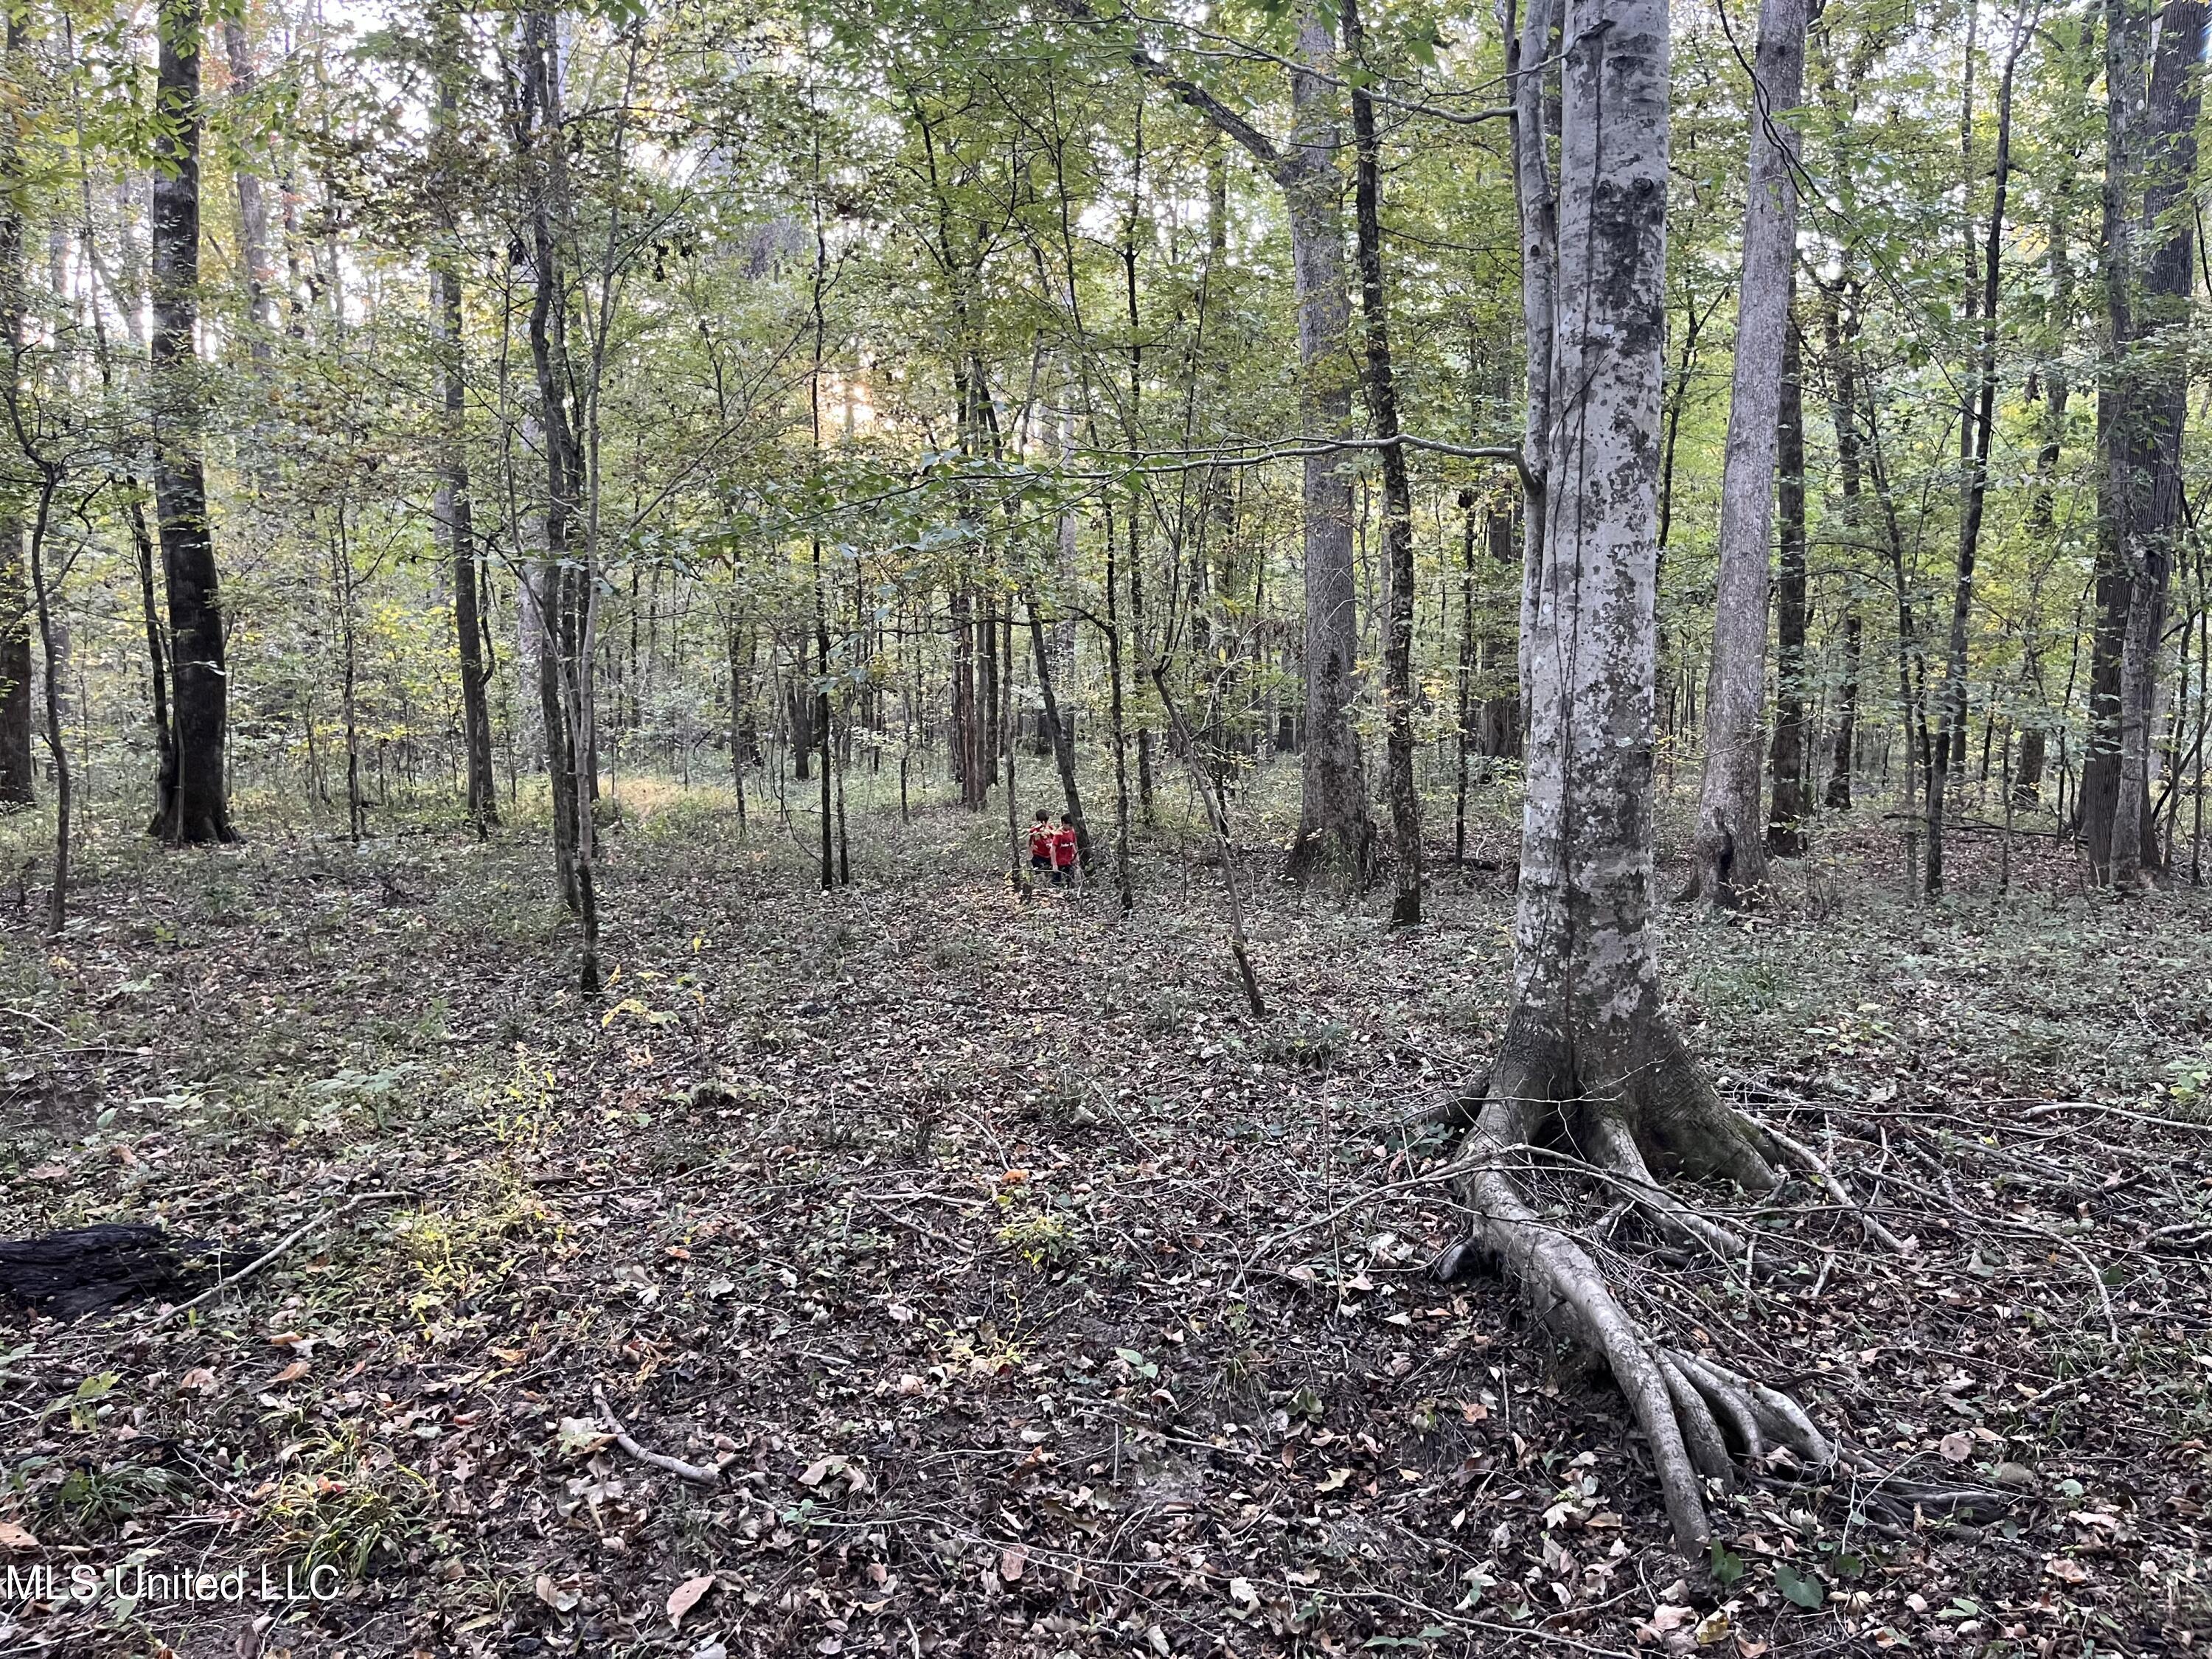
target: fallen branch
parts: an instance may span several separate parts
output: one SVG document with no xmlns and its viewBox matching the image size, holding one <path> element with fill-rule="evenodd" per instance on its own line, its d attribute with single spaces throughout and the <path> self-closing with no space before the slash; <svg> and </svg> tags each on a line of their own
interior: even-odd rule
<svg viewBox="0 0 2212 1659">
<path fill-rule="evenodd" d="M 334 1209 L 301 1224 L 235 1273 L 219 1277 L 216 1284 L 199 1294 L 159 1313 L 146 1328 L 156 1328 L 258 1274 L 302 1239 L 331 1224 L 363 1203 L 404 1199 L 411 1195 L 404 1192 L 384 1191 L 355 1194 Z"/>
<path fill-rule="evenodd" d="M 672 1455 L 647 1449 L 634 1439 L 612 1412 L 602 1387 L 595 1382 L 592 1395 L 600 1417 L 613 1436 L 617 1445 L 635 1461 L 690 1482 L 708 1486 L 719 1485 L 720 1472 L 717 1467 L 691 1463 Z"/>
</svg>

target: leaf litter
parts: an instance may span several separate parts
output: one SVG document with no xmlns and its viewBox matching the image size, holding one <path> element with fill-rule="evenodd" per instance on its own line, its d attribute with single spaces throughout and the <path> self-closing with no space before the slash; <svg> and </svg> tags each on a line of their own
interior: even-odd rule
<svg viewBox="0 0 2212 1659">
<path fill-rule="evenodd" d="M 1439 885 L 1434 923 L 1412 936 L 1263 885 L 1253 920 L 1255 957 L 1285 1011 L 1264 1025 L 1241 1015 L 1206 884 L 1164 881 L 1124 924 L 1098 899 L 1016 901 L 963 824 L 925 815 L 853 892 L 819 898 L 788 849 L 640 824 L 617 840 L 609 996 L 588 1008 L 565 989 L 532 848 L 417 845 L 380 854 L 426 902 L 399 915 L 340 853 L 250 848 L 162 890 L 113 868 L 91 886 L 66 956 L 10 948 L 8 997 L 70 1040 L 26 1044 L 9 1079 L 9 1231 L 148 1218 L 245 1253 L 300 1235 L 262 1273 L 163 1324 L 157 1306 L 67 1325 L 25 1316 L 5 1357 L 5 1559 L 266 1562 L 335 1569 L 337 1599 L 278 1610 L 34 1601 L 0 1610 L 0 1637 L 75 1652 L 191 1651 L 252 1632 L 262 1651 L 711 1654 L 1476 1651 L 1819 1653 L 1899 1647 L 2043 1655 L 2175 1650 L 2209 1630 L 2198 1539 L 2210 1445 L 2199 1059 L 2212 1040 L 2200 901 L 2182 894 L 2116 914 L 2066 894 L 1920 915 L 1883 902 L 1846 842 L 1851 909 L 1732 926 L 1671 915 L 1665 947 L 1685 1023 L 1734 1096 L 1810 1146 L 1912 1250 L 1883 1251 L 1820 1191 L 1750 1212 L 1765 1267 L 1677 1257 L 1616 1217 L 1608 1268 L 1685 1343 L 1754 1354 L 1873 1461 L 1826 1481 L 1778 1465 L 1719 1505 L 1711 1559 L 1674 1559 L 1628 1413 L 1484 1277 L 1436 1284 L 1423 1270 L 1461 1235 L 1438 1171 L 1451 1151 L 1406 1123 L 1480 1070 L 1508 994 L 1511 896 L 1498 884 Z M 1950 1478 L 2007 1495 L 2002 1513 L 1960 1516 L 1884 1498 L 1883 1482 Z M 1601 1216 L 1607 1195 L 1530 1176 L 1561 1218 Z"/>
</svg>

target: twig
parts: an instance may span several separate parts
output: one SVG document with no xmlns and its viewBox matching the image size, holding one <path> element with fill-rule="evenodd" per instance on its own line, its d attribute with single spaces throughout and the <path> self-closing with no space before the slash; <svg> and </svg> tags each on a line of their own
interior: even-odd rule
<svg viewBox="0 0 2212 1659">
<path fill-rule="evenodd" d="M 2085 1387 L 2091 1382 L 2103 1379 L 2111 1374 L 2112 1367 L 2104 1366 L 2078 1377 L 2063 1380 L 2027 1398 L 2017 1409 L 2024 1411 L 2043 1405 L 2058 1395 L 2070 1389 Z"/>
<path fill-rule="evenodd" d="M 2212 1122 L 2197 1122 L 2139 1113 L 2098 1103 L 2081 1101 L 2050 1101 L 2030 1107 L 2022 1115 L 2028 1119 L 2039 1119 L 2058 1112 L 2075 1110 L 2092 1111 L 2158 1127 L 2189 1130 L 2199 1133 L 2212 1133 Z"/>
<path fill-rule="evenodd" d="M 1850 1212 L 1870 1239 L 1879 1243 L 1901 1256 L 1911 1257 L 1912 1249 L 1870 1214 L 1812 1149 L 1739 1107 L 1738 1115 L 1758 1132 L 1767 1136 L 1814 1176 L 1835 1201 Z"/>
<path fill-rule="evenodd" d="M 301 1240 L 335 1221 L 365 1202 L 406 1199 L 411 1194 L 394 1190 L 355 1194 L 332 1210 L 301 1224 L 283 1237 L 278 1243 L 233 1275 L 219 1276 L 217 1282 L 204 1291 L 157 1315 L 146 1328 L 157 1328 L 190 1310 L 208 1302 L 226 1289 L 233 1288 L 259 1273 Z"/>
<path fill-rule="evenodd" d="M 602 1387 L 595 1382 L 592 1395 L 600 1417 L 613 1434 L 617 1445 L 635 1461 L 692 1483 L 705 1485 L 719 1485 L 720 1471 L 718 1468 L 691 1463 L 669 1455 L 651 1451 L 635 1441 L 612 1412 Z"/>
</svg>

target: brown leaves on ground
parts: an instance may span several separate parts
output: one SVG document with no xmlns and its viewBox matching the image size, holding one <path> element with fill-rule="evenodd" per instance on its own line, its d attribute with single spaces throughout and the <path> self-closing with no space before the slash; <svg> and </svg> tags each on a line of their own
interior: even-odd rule
<svg viewBox="0 0 2212 1659">
<path fill-rule="evenodd" d="M 1777 1468 L 1714 1512 L 1723 1535 L 1708 1563 L 1671 1562 L 1644 1460 L 1619 1399 L 1563 1364 L 1495 1285 L 1422 1276 L 1459 1225 L 1431 1171 L 1448 1149 L 1393 1127 L 1487 1057 L 1509 991 L 1510 896 L 1442 879 L 1418 934 L 1262 887 L 1252 931 L 1277 1019 L 1243 1019 L 1208 886 L 1152 892 L 1133 923 L 1087 900 L 1012 901 L 954 815 L 929 815 L 828 899 L 774 846 L 639 827 L 610 837 L 610 994 L 580 1006 L 547 921 L 536 847 L 417 848 L 406 878 L 427 905 L 399 917 L 340 858 L 250 848 L 204 892 L 91 888 L 67 975 L 19 989 L 71 1036 L 21 1081 L 8 1231 L 151 1217 L 227 1244 L 267 1243 L 351 1194 L 388 1190 L 193 1319 L 31 1328 L 2 1370 L 15 1427 L 0 1548 L 339 1566 L 338 1600 L 285 1607 L 269 1644 L 383 1652 L 1131 1653 L 1660 1650 L 1779 1656 L 1888 1647 L 2066 1656 L 2203 1626 L 2197 1554 L 2208 1470 L 2201 1136 L 2103 1113 L 2032 1115 L 2054 1096 L 2177 1117 L 2164 1048 L 2130 1026 L 2100 1046 L 2106 1008 L 2163 1030 L 2212 1001 L 2185 896 L 2108 914 L 2038 897 L 1986 927 L 1975 912 L 1667 925 L 1685 1016 L 1709 1065 L 1820 1153 L 1920 1249 L 1899 1261 L 1802 1188 L 1771 1213 L 1699 1194 L 1760 1237 L 1758 1266 L 1674 1259 L 1631 1217 L 1613 1223 L 1607 1271 L 1671 1341 L 1755 1364 L 1905 1480 L 1978 1483 L 2014 1496 L 2008 1520 L 1971 1528 Z M 0 1613 L 66 1651 L 127 1650 L 113 1610 L 72 1603 Z M 630 1456 L 593 1410 L 595 1383 L 640 1448 L 722 1472 L 704 1489 Z M 140 1609 L 178 1651 L 242 1621 L 222 1609 Z M 1565 1221 L 1597 1222 L 1611 1196 L 1541 1172 L 1531 1182 Z"/>
</svg>

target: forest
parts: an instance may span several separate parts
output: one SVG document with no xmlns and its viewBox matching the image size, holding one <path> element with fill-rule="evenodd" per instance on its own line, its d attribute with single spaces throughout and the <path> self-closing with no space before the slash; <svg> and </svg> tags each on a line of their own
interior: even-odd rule
<svg viewBox="0 0 2212 1659">
<path fill-rule="evenodd" d="M 2205 821 L 2212 693 L 2203 0 L 8 0 L 0 100 L 0 1656 L 1036 1656 L 2182 1654 L 2211 1636 L 2212 963 Z"/>
</svg>

